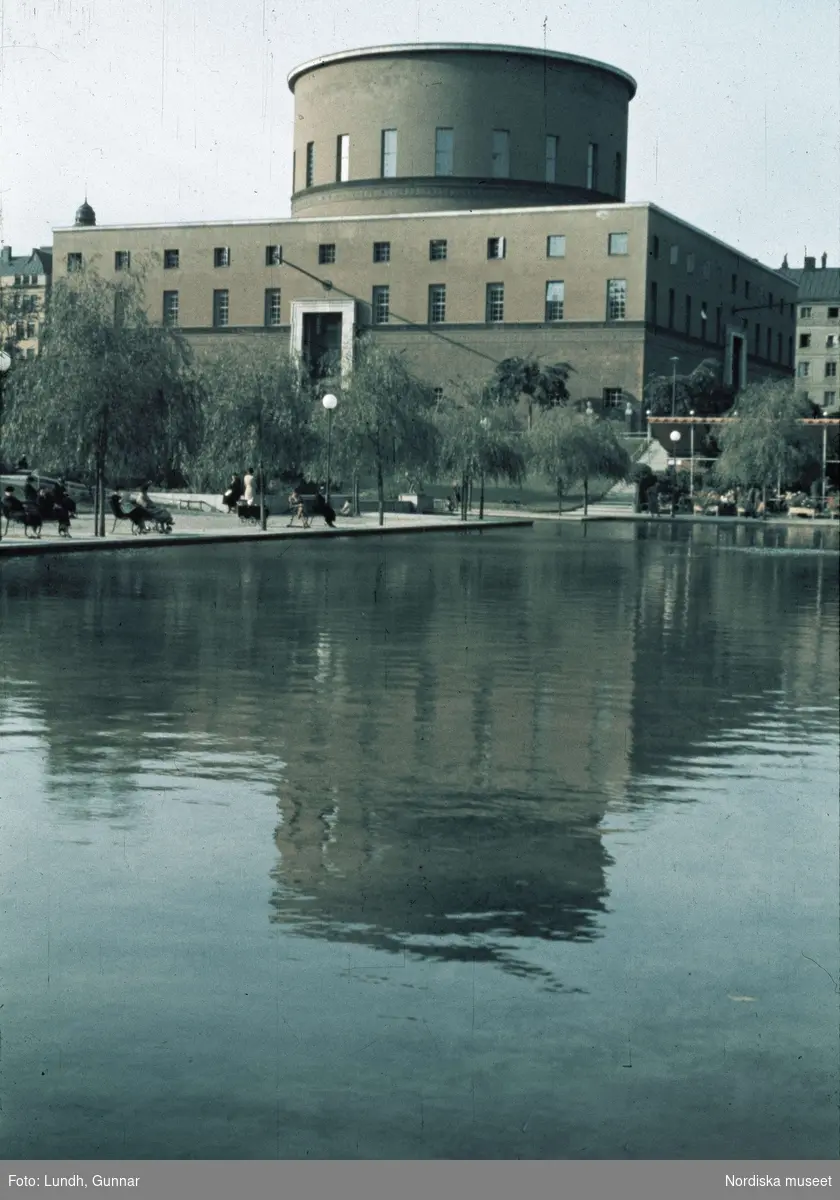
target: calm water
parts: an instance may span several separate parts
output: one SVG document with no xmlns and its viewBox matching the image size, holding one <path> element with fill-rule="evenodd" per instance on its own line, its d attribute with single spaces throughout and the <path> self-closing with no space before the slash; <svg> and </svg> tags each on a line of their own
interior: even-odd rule
<svg viewBox="0 0 840 1200">
<path fill-rule="evenodd" d="M 662 527 L 606 525 L 374 540 L 309 541 L 2 561 L 0 699 L 0 1154 L 6 1157 L 505 1157 L 834 1157 L 838 1151 L 838 536 L 809 530 Z"/>
</svg>

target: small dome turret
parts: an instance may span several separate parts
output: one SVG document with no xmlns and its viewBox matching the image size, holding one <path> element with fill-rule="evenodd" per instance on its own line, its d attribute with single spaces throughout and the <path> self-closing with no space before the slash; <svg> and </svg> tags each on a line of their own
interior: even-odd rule
<svg viewBox="0 0 840 1200">
<path fill-rule="evenodd" d="M 75 217 L 75 226 L 94 226 L 96 223 L 96 217 L 95 212 L 85 199 L 82 205 L 77 209 Z"/>
</svg>

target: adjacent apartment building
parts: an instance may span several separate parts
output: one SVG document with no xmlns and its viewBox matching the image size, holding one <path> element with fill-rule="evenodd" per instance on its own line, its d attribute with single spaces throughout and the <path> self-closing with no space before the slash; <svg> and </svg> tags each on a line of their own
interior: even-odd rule
<svg viewBox="0 0 840 1200">
<path fill-rule="evenodd" d="M 822 254 L 820 268 L 816 268 L 816 257 L 805 257 L 803 269 L 790 269 L 786 259 L 781 270 L 798 284 L 795 370 L 798 384 L 812 402 L 822 408 L 825 413 L 835 415 L 840 407 L 838 403 L 838 374 L 840 359 L 840 268 L 827 266 L 827 254 Z"/>
<path fill-rule="evenodd" d="M 5 348 L 16 357 L 31 358 L 38 353 L 39 337 L 52 275 L 52 248 L 35 248 L 27 255 L 15 256 L 11 246 L 4 245 L 0 249 L 0 340 Z"/>
<path fill-rule="evenodd" d="M 295 104 L 292 216 L 278 220 L 122 226 L 98 225 L 90 205 L 81 206 L 73 226 L 55 230 L 56 275 L 89 266 L 110 279 L 143 263 L 146 302 L 152 318 L 180 326 L 199 351 L 212 351 L 234 339 L 277 337 L 308 362 L 314 375 L 351 370 L 356 337 L 364 332 L 400 352 L 439 394 L 490 375 L 498 360 L 527 354 L 572 364 L 571 395 L 642 416 L 644 385 L 651 374 L 689 370 L 705 358 L 717 358 L 736 387 L 755 377 L 788 377 L 793 371 L 797 284 L 790 276 L 761 264 L 653 204 L 625 202 L 628 113 L 637 84 L 619 69 L 576 56 L 517 47 L 435 44 L 377 47 L 326 56 L 297 68 L 288 78 Z"/>
</svg>

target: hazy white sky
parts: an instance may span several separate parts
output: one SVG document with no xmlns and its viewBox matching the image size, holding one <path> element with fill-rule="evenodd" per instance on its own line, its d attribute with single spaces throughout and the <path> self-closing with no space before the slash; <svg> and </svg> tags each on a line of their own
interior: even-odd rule
<svg viewBox="0 0 840 1200">
<path fill-rule="evenodd" d="M 403 0 L 149 0 L 0 0 L 0 237 L 18 253 L 52 241 L 52 227 L 70 224 L 86 190 L 101 223 L 284 217 L 289 213 L 293 100 L 285 79 L 292 66 L 323 54 L 370 44 L 451 40 L 543 46 L 554 49 L 599 59 L 628 71 L 640 86 L 630 108 L 627 199 L 652 201 L 771 265 L 827 251 L 831 266 L 840 261 L 840 3 L 836 0 L 575 0 Z"/>
</svg>

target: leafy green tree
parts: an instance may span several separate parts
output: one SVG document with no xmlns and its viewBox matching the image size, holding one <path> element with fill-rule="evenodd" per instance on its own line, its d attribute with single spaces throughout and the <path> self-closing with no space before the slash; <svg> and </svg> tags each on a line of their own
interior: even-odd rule
<svg viewBox="0 0 840 1200">
<path fill-rule="evenodd" d="M 492 389 L 502 404 L 516 405 L 524 396 L 527 407 L 528 428 L 532 428 L 534 406 L 543 410 L 567 404 L 569 397 L 567 382 L 573 369 L 569 363 L 542 364 L 534 355 L 524 357 L 508 357 L 496 365 Z"/>
<path fill-rule="evenodd" d="M 731 408 L 734 398 L 734 390 L 722 381 L 721 364 L 710 357 L 704 360 L 687 374 L 653 376 L 645 389 L 646 406 L 654 416 L 672 415 L 672 404 L 674 408 L 673 415 L 686 416 L 693 410 L 697 416 L 711 416 L 723 414 Z"/>
<path fill-rule="evenodd" d="M 357 345 L 356 360 L 349 378 L 337 392 L 340 402 L 333 415 L 332 459 L 336 472 L 357 475 L 369 472 L 375 474 L 377 484 L 379 524 L 384 524 L 384 480 L 386 469 L 396 467 L 417 472 L 433 470 L 437 460 L 438 434 L 433 418 L 434 392 L 412 375 L 401 356 L 367 339 L 360 339 Z"/>
<path fill-rule="evenodd" d="M 46 312 L 39 356 L 26 365 L 12 394 L 9 417 L 9 440 L 19 450 L 38 457 L 40 462 L 63 473 L 92 471 L 96 495 L 95 531 L 104 537 L 105 525 L 104 497 L 106 474 L 114 478 L 177 469 L 188 454 L 197 435 L 199 390 L 187 344 L 176 331 L 152 324 L 143 308 L 140 275 L 127 274 L 116 282 L 105 281 L 90 269 L 58 280 L 52 290 Z"/>
<path fill-rule="evenodd" d="M 781 489 L 782 484 L 793 482 L 801 471 L 817 458 L 815 445 L 810 442 L 800 421 L 811 416 L 812 406 L 804 395 L 796 392 L 792 381 L 775 381 L 765 380 L 750 385 L 738 395 L 737 419 L 723 427 L 719 435 L 721 453 L 714 466 L 714 477 L 720 485 L 761 489 L 764 500 L 769 486 Z"/>
<path fill-rule="evenodd" d="M 268 339 L 255 344 L 231 344 L 217 356 L 202 363 L 201 374 L 204 401 L 199 449 L 190 461 L 190 473 L 197 486 L 223 488 L 232 473 L 241 472 L 249 465 L 256 467 L 261 507 L 261 521 L 265 528 L 265 477 L 278 476 L 287 479 L 300 474 L 312 455 L 318 437 L 312 425 L 313 391 L 299 361 Z"/>
<path fill-rule="evenodd" d="M 588 511 L 590 479 L 597 477 L 618 481 L 629 477 L 631 466 L 630 457 L 616 436 L 612 423 L 579 414 L 567 408 L 556 408 L 543 411 L 537 415 L 529 437 L 532 458 L 540 470 L 555 484 L 558 502 L 558 512 L 562 514 L 562 501 L 573 483 L 582 480 L 584 491 L 584 516 Z"/>
<path fill-rule="evenodd" d="M 441 468 L 450 474 L 455 474 L 460 481 L 462 519 L 466 517 L 469 488 L 472 481 L 478 478 L 480 485 L 479 518 L 483 519 L 485 479 L 504 480 L 517 484 L 524 478 L 526 469 L 521 431 L 512 411 L 495 403 L 493 388 L 492 384 L 476 387 L 462 384 L 455 395 L 438 402 L 436 419 L 441 438 L 439 461 Z"/>
</svg>

